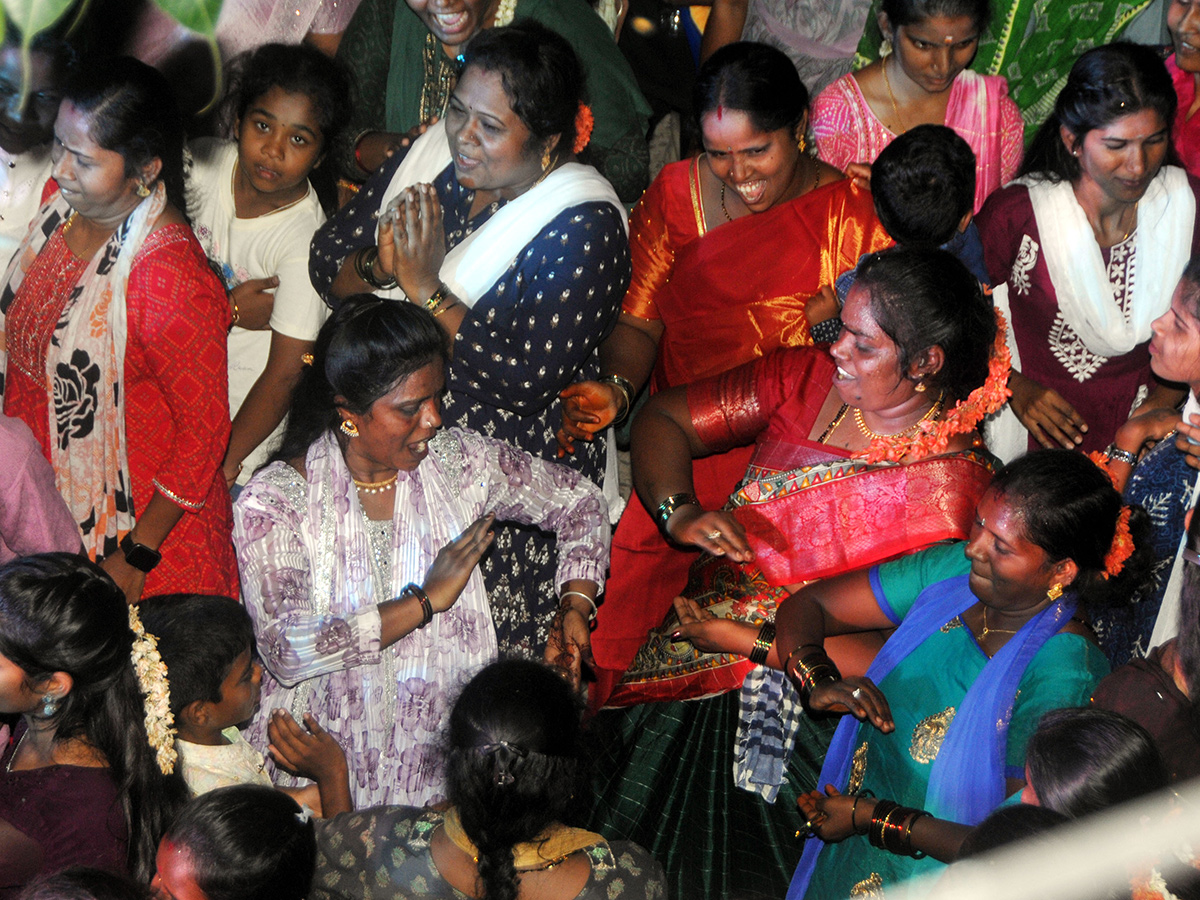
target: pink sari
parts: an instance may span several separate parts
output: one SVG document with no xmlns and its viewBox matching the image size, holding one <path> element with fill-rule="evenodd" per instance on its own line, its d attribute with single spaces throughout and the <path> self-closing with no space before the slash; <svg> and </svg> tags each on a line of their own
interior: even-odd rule
<svg viewBox="0 0 1200 900">
<path fill-rule="evenodd" d="M 989 194 L 1015 178 L 1021 162 L 1023 150 L 1024 124 L 1017 106 L 1008 95 L 1008 86 L 1004 77 L 980 75 L 965 69 L 955 80 L 950 89 L 945 124 L 964 138 L 974 151 L 977 162 L 974 212 L 978 213 Z M 828 87 L 815 99 L 812 110 L 812 126 L 820 159 L 842 170 L 853 163 L 871 163 L 896 136 L 880 122 L 862 94 L 853 75 L 846 75 Z"/>
</svg>

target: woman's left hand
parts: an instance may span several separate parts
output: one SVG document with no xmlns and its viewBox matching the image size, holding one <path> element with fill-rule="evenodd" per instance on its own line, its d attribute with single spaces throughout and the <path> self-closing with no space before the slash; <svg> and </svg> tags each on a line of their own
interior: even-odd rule
<svg viewBox="0 0 1200 900">
<path fill-rule="evenodd" d="M 584 664 L 594 669 L 596 664 L 592 652 L 590 641 L 590 627 L 587 614 L 565 601 L 558 609 L 550 626 L 544 658 L 547 663 L 561 670 L 577 692 L 581 690 L 582 668 Z"/>
<path fill-rule="evenodd" d="M 126 596 L 127 602 L 131 605 L 136 605 L 141 600 L 147 574 L 129 564 L 126 560 L 123 552 L 119 551 L 107 557 L 102 561 L 101 566 L 116 583 Z"/>
<path fill-rule="evenodd" d="M 439 272 L 445 257 L 445 238 L 443 228 L 443 212 L 434 187 L 429 184 L 418 184 L 405 189 L 389 206 L 385 214 L 391 221 L 394 256 L 394 276 L 403 292 L 415 302 L 421 302 L 437 290 L 440 284 Z"/>
<path fill-rule="evenodd" d="M 677 596 L 673 602 L 680 624 L 672 634 L 672 640 L 686 640 L 703 652 L 739 652 L 739 637 L 752 642 L 759 629 L 751 625 L 717 616 L 702 607 L 693 599 Z"/>
<path fill-rule="evenodd" d="M 797 805 L 808 821 L 811 833 L 828 843 L 838 842 L 859 833 L 854 826 L 855 821 L 868 823 L 876 801 L 870 798 L 857 798 L 853 795 L 843 795 L 831 784 L 827 784 L 824 794 L 816 790 L 801 795 L 797 800 Z M 855 809 L 856 798 L 859 809 Z"/>
</svg>

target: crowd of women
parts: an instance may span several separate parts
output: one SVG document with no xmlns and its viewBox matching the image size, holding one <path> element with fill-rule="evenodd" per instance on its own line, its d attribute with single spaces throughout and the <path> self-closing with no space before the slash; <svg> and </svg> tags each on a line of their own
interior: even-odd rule
<svg viewBox="0 0 1200 900">
<path fill-rule="evenodd" d="M 48 33 L 25 48 L 11 26 L 0 60 L 23 86 L 0 112 L 0 150 L 10 162 L 0 226 L 11 253 L 0 289 L 0 390 L 14 466 L 0 489 L 0 897 L 160 897 L 169 898 L 832 898 L 871 895 L 1001 841 L 1106 808 L 1200 773 L 1200 521 L 1190 521 L 1200 465 L 1200 160 L 1192 123 L 1200 74 L 1200 18 L 1187 0 L 1168 3 L 1169 50 L 1116 42 L 1080 54 L 1031 141 L 1005 78 L 969 69 L 992 20 L 988 0 L 881 0 L 882 56 L 810 96 L 787 54 L 737 39 L 710 52 L 695 74 L 696 148 L 648 179 L 645 101 L 603 18 L 577 0 L 362 1 L 333 60 L 323 41 L 264 44 L 235 60 L 216 135 L 190 139 L 167 77 L 132 57 L 89 64 Z M 633 495 L 621 495 L 616 428 L 627 423 Z"/>
</svg>

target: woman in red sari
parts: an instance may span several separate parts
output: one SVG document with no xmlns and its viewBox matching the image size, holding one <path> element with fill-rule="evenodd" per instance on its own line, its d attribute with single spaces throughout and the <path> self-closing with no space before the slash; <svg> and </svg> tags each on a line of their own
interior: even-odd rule
<svg viewBox="0 0 1200 900">
<path fill-rule="evenodd" d="M 564 432 L 560 439 L 569 452 L 573 439 L 587 439 L 625 413 L 636 394 L 648 380 L 653 392 L 717 374 L 779 348 L 812 344 L 809 322 L 837 317 L 837 304 L 820 296 L 820 289 L 856 264 L 861 255 L 892 244 L 874 213 L 870 194 L 806 152 L 807 94 L 787 56 L 762 44 L 738 43 L 721 48 L 700 70 L 695 99 L 706 154 L 665 167 L 633 212 L 630 231 L 633 277 L 615 332 L 601 345 L 601 381 L 576 384 L 564 392 Z M 646 509 L 635 500 L 626 508 L 614 537 L 612 570 L 592 643 L 601 672 L 591 698 L 602 701 L 607 687 L 627 667 L 648 629 L 660 623 L 696 554 L 667 545 Z M 697 461 L 695 478 L 698 494 L 708 506 L 721 506 L 746 469 L 747 447 Z"/>
<path fill-rule="evenodd" d="M 53 172 L 59 190 L 44 204 L 7 271 L 0 300 L 4 362 L 4 412 L 28 423 L 55 471 L 56 482 L 83 533 L 84 547 L 135 603 L 145 593 L 195 592 L 236 596 L 237 576 L 232 547 L 230 499 L 219 470 L 229 436 L 226 339 L 230 316 L 228 302 L 183 214 L 183 128 L 166 83 L 155 70 L 133 59 L 119 59 L 77 81 L 67 90 L 54 127 Z"/>
<path fill-rule="evenodd" d="M 992 472 L 976 428 L 983 415 L 1003 402 L 1009 361 L 990 303 L 966 268 L 946 251 L 898 248 L 867 256 L 842 311 L 843 334 L 833 346 L 786 349 L 723 374 L 653 396 L 634 424 L 633 455 L 636 488 L 673 540 L 708 552 L 695 564 L 675 614 L 651 633 L 608 702 L 623 709 L 600 712 L 593 721 L 600 798 L 590 826 L 608 835 L 635 838 L 664 861 L 676 897 L 782 897 L 800 851 L 794 798 L 814 784 L 827 739 L 823 724 L 787 714 L 782 658 L 773 643 L 775 605 L 801 584 L 892 558 L 939 541 L 964 538 Z M 692 458 L 748 444 L 753 457 L 741 483 L 720 509 L 694 497 Z M 695 840 L 704 823 L 722 823 Z"/>
</svg>

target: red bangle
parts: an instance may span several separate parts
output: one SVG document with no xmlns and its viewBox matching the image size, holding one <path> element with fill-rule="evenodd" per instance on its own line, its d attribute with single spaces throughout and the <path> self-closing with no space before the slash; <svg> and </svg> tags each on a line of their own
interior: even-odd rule
<svg viewBox="0 0 1200 900">
<path fill-rule="evenodd" d="M 363 140 L 367 135 L 375 133 L 373 130 L 366 130 L 361 133 L 356 140 L 354 146 L 354 156 L 356 164 L 361 171 L 368 175 L 373 174 L 373 170 L 365 166 L 361 158 L 361 144 Z"/>
</svg>

